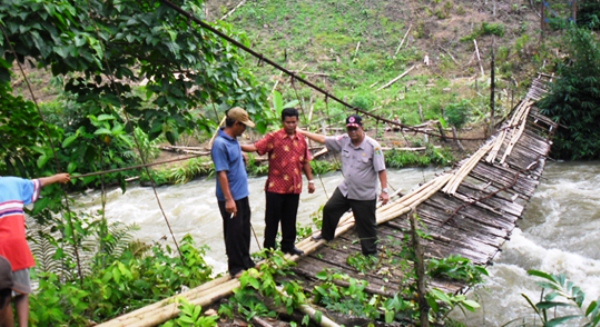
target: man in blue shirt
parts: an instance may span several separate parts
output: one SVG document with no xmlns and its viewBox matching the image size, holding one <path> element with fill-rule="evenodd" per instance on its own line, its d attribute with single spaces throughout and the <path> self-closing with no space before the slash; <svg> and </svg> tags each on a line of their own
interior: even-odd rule
<svg viewBox="0 0 600 327">
<path fill-rule="evenodd" d="M 251 225 L 250 224 L 251 212 L 248 198 L 249 192 L 247 174 L 241 148 L 237 138 L 243 134 L 247 127 L 254 127 L 255 125 L 249 118 L 247 113 L 243 108 L 236 107 L 228 110 L 224 128 L 220 130 L 214 142 L 211 153 L 217 175 L 216 195 L 220 212 L 223 219 L 223 225 L 229 273 L 233 277 L 238 277 L 243 271 L 256 266 L 250 256 Z"/>
</svg>

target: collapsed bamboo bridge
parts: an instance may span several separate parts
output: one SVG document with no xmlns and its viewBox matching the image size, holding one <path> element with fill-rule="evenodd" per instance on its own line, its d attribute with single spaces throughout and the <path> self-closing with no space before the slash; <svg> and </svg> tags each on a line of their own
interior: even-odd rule
<svg viewBox="0 0 600 327">
<path fill-rule="evenodd" d="M 511 234 L 540 181 L 551 146 L 551 138 L 558 125 L 540 113 L 533 103 L 543 96 L 552 77 L 541 73 L 533 82 L 527 95 L 514 109 L 495 134 L 470 157 L 460 162 L 455 169 L 424 184 L 411 193 L 393 199 L 386 205 L 378 208 L 377 217 L 380 246 L 392 248 L 402 246 L 388 240 L 402 239 L 411 229 L 409 216 L 415 213 L 420 218 L 423 230 L 431 237 L 420 240 L 426 258 L 443 258 L 455 254 L 469 259 L 479 265 L 490 265 Z M 298 262 L 294 268 L 295 278 L 310 289 L 317 282 L 316 274 L 327 268 L 332 268 L 355 279 L 367 280 L 369 284 L 368 292 L 393 294 L 398 292 L 401 285 L 401 276 L 395 267 L 380 267 L 378 272 L 361 273 L 347 263 L 348 256 L 360 251 L 360 245 L 354 242 L 358 238 L 353 231 L 354 221 L 352 214 L 348 214 L 340 220 L 334 241 L 326 243 L 308 238 L 298 242 L 297 247 L 305 251 L 306 255 L 302 257 L 287 257 Z M 234 289 L 240 286 L 239 280 L 225 276 L 190 290 L 98 325 L 103 327 L 154 326 L 180 315 L 176 298 L 184 298 L 193 304 L 206 307 L 221 299 L 231 295 Z M 427 282 L 427 288 L 437 288 L 448 293 L 461 294 L 468 291 L 468 285 L 462 282 L 430 278 Z"/>
</svg>

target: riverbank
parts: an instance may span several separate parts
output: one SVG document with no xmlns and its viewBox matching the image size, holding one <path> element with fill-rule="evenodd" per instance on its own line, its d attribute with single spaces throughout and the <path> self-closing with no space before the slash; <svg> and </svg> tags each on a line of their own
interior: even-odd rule
<svg viewBox="0 0 600 327">
<path fill-rule="evenodd" d="M 382 127 L 378 129 L 368 129 L 366 134 L 379 141 L 384 150 L 387 167 L 396 169 L 407 168 L 419 168 L 452 166 L 456 162 L 467 156 L 479 147 L 485 137 L 483 125 L 477 125 L 456 131 L 456 138 L 479 139 L 475 141 L 443 139 L 435 138 L 423 134 L 400 130 L 396 131 Z M 161 149 L 160 155 L 155 158 L 153 162 L 159 162 L 199 155 L 200 157 L 182 161 L 168 163 L 151 168 L 152 176 L 156 185 L 168 185 L 183 184 L 202 177 L 210 177 L 215 173 L 209 153 L 209 142 L 199 142 L 191 138 L 183 145 L 170 146 L 169 144 L 163 144 L 156 146 Z M 323 155 L 321 146 L 312 143 L 310 147 L 315 158 L 311 163 L 314 173 L 323 174 L 340 170 L 340 161 L 338 156 L 327 153 Z M 265 156 L 259 156 L 249 153 L 247 167 L 249 175 L 254 177 L 265 176 L 268 172 L 268 164 Z M 240 143 L 251 143 L 257 140 L 262 136 L 253 132 L 249 132 L 240 138 Z M 140 178 L 141 186 L 151 186 L 150 178 L 144 174 Z M 330 129 L 331 135 L 337 135 L 342 133 L 344 129 Z M 439 133 L 439 129 L 423 128 L 423 132 Z M 446 129 L 444 134 L 449 138 L 453 138 L 452 129 Z"/>
</svg>

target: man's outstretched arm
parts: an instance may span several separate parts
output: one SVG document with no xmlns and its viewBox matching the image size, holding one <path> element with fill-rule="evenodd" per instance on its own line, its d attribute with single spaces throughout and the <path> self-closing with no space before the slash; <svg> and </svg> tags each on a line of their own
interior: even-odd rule
<svg viewBox="0 0 600 327">
<path fill-rule="evenodd" d="M 314 133 L 299 129 L 296 130 L 296 131 L 302 134 L 306 137 L 316 142 L 323 144 L 325 143 L 326 137 L 323 135 Z"/>
<path fill-rule="evenodd" d="M 60 173 L 49 177 L 45 177 L 39 178 L 42 187 L 43 187 L 56 183 L 60 183 L 64 184 L 70 181 L 70 175 L 67 173 Z"/>
<path fill-rule="evenodd" d="M 256 152 L 257 150 L 257 146 L 256 148 L 255 144 L 241 144 L 241 147 L 242 151 L 247 152 Z"/>
</svg>

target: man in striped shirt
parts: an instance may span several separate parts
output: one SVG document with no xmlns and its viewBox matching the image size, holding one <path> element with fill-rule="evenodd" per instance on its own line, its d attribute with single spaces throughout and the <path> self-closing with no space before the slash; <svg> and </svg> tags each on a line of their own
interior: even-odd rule
<svg viewBox="0 0 600 327">
<path fill-rule="evenodd" d="M 31 291 L 29 275 L 29 268 L 35 266 L 34 258 L 30 250 L 26 239 L 24 206 L 34 202 L 39 198 L 41 188 L 54 183 L 66 183 L 70 181 L 70 174 L 62 173 L 53 176 L 31 180 L 14 177 L 0 177 L 0 256 L 7 258 L 12 267 L 13 280 L 22 287 L 17 288 L 13 286 L 13 295 L 20 326 L 28 326 L 29 310 L 29 302 L 28 295 Z M 11 319 L 7 326 L 12 326 L 12 311 L 9 317 L 0 317 L 0 321 Z"/>
</svg>

